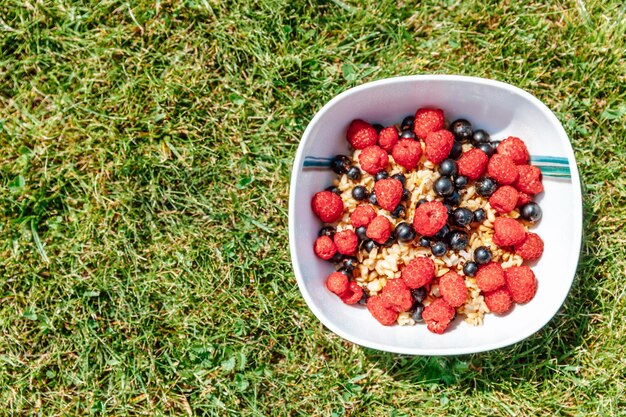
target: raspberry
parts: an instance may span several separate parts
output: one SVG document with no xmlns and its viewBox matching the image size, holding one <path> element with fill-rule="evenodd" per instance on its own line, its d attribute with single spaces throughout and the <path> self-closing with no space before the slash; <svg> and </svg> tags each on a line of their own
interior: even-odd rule
<svg viewBox="0 0 626 417">
<path fill-rule="evenodd" d="M 391 152 L 394 147 L 398 142 L 399 137 L 397 129 L 392 126 L 391 127 L 387 127 L 382 130 L 379 134 L 378 139 L 378 145 L 387 152 Z"/>
<path fill-rule="evenodd" d="M 391 229 L 392 225 L 386 217 L 381 215 L 379 215 L 371 221 L 367 228 L 366 233 L 367 237 L 380 244 L 385 243 L 391 234 Z"/>
<path fill-rule="evenodd" d="M 343 203 L 341 197 L 334 193 L 329 191 L 323 191 L 315 194 L 312 200 L 311 204 L 313 212 L 325 223 L 331 223 L 336 221 L 341 217 L 343 210 Z"/>
<path fill-rule="evenodd" d="M 432 303 L 425 307 L 421 317 L 427 322 L 427 327 L 432 333 L 442 334 L 446 329 L 453 318 L 454 318 L 455 312 L 454 308 L 449 305 L 443 298 L 437 298 Z"/>
<path fill-rule="evenodd" d="M 484 299 L 485 303 L 491 312 L 497 314 L 503 314 L 509 311 L 512 305 L 512 299 L 511 295 L 509 291 L 506 287 L 503 287 L 484 294 Z"/>
<path fill-rule="evenodd" d="M 400 277 L 404 280 L 408 288 L 415 289 L 422 287 L 431 283 L 435 275 L 435 265 L 433 259 L 426 257 L 419 257 L 411 260 L 403 269 Z"/>
<path fill-rule="evenodd" d="M 383 179 L 376 182 L 374 188 L 377 201 L 379 206 L 384 209 L 389 211 L 393 211 L 401 201 L 403 190 L 402 184 L 399 180 L 392 178 L 386 178 L 388 179 Z"/>
<path fill-rule="evenodd" d="M 410 290 L 402 279 L 390 279 L 384 287 L 381 294 L 382 300 L 385 307 L 397 312 L 401 312 L 408 311 L 413 306 L 413 299 Z"/>
<path fill-rule="evenodd" d="M 505 270 L 506 284 L 511 294 L 513 301 L 520 303 L 526 303 L 534 297 L 537 289 L 537 284 L 535 276 L 532 270 L 527 266 L 514 266 L 508 268 Z"/>
<path fill-rule="evenodd" d="M 465 284 L 464 278 L 454 271 L 449 271 L 439 279 L 439 290 L 444 300 L 452 307 L 458 307 L 464 304 L 467 298 L 467 288 Z"/>
<path fill-rule="evenodd" d="M 516 137 L 508 137 L 501 142 L 497 147 L 497 153 L 500 154 L 505 155 L 510 157 L 516 165 L 527 164 L 529 160 L 529 155 L 528 150 L 524 142 L 520 139 Z"/>
<path fill-rule="evenodd" d="M 519 175 L 517 181 L 513 184 L 518 190 L 528 194 L 533 195 L 537 194 L 543 191 L 542 179 L 542 175 L 540 170 L 538 167 L 530 165 L 519 165 L 518 168 Z"/>
<path fill-rule="evenodd" d="M 428 133 L 425 139 L 425 154 L 428 160 L 429 160 L 435 164 L 438 164 L 448 157 L 454 144 L 454 135 L 446 130 L 442 129 L 437 131 Z"/>
<path fill-rule="evenodd" d="M 374 175 L 380 171 L 386 169 L 388 162 L 388 154 L 383 149 L 376 145 L 372 145 L 367 147 L 362 150 L 358 157 L 361 168 L 365 171 L 372 175 Z"/>
<path fill-rule="evenodd" d="M 484 152 L 476 148 L 473 148 L 461 155 L 457 162 L 459 175 L 467 176 L 471 180 L 475 180 L 480 177 L 487 167 L 488 157 Z"/>
<path fill-rule="evenodd" d="M 378 135 L 374 127 L 363 120 L 358 119 L 352 121 L 348 128 L 346 137 L 351 146 L 356 149 L 363 149 L 369 146 L 376 144 Z"/>
<path fill-rule="evenodd" d="M 509 185 L 515 182 L 518 176 L 518 171 L 516 165 L 512 159 L 506 155 L 500 154 L 494 154 L 490 159 L 487 168 L 488 175 L 495 180 L 500 185 Z"/>
<path fill-rule="evenodd" d="M 435 234 L 446 224 L 448 217 L 447 209 L 440 201 L 432 201 L 421 204 L 415 211 L 413 222 L 415 230 L 419 233 L 426 236 L 432 236 Z"/>
<path fill-rule="evenodd" d="M 385 307 L 382 299 L 380 295 L 376 295 L 368 298 L 366 305 L 372 316 L 382 324 L 386 326 L 390 326 L 396 322 L 399 313 Z"/>
<path fill-rule="evenodd" d="M 350 223 L 355 229 L 362 226 L 366 226 L 376 217 L 376 213 L 374 209 L 371 205 L 358 205 L 355 209 L 350 216 Z"/>
<path fill-rule="evenodd" d="M 520 191 L 518 191 L 518 200 L 516 206 L 519 207 L 520 207 L 526 204 L 531 201 L 532 201 L 532 197 L 525 193 Z"/>
<path fill-rule="evenodd" d="M 417 137 L 424 140 L 428 134 L 428 133 L 443 129 L 444 125 L 444 115 L 443 110 L 439 109 L 425 108 L 421 108 L 415 113 L 414 126 L 414 131 Z"/>
<path fill-rule="evenodd" d="M 543 253 L 544 247 L 544 243 L 540 236 L 531 232 L 527 232 L 524 240 L 520 243 L 514 246 L 515 253 L 521 256 L 525 260 L 529 261 L 539 259 Z"/>
<path fill-rule="evenodd" d="M 339 296 L 343 295 L 349 288 L 348 279 L 347 275 L 340 272 L 332 272 L 327 278 L 326 282 L 326 286 L 328 290 Z"/>
<path fill-rule="evenodd" d="M 355 304 L 359 302 L 363 295 L 363 289 L 355 282 L 350 282 L 348 286 L 348 290 L 342 295 L 340 297 L 344 303 L 350 305 Z"/>
<path fill-rule="evenodd" d="M 396 163 L 408 170 L 414 169 L 418 164 L 421 158 L 422 150 L 420 142 L 409 139 L 401 139 L 394 147 L 392 151 L 392 155 Z"/>
<path fill-rule="evenodd" d="M 506 186 L 499 187 L 489 199 L 489 204 L 498 212 L 502 214 L 508 213 L 512 211 L 516 206 L 519 196 L 519 194 L 517 190 L 511 186 L 505 185 Z"/>
<path fill-rule="evenodd" d="M 358 238 L 354 231 L 348 229 L 336 233 L 333 239 L 339 253 L 345 255 L 351 255 L 355 253 L 358 245 Z"/>
<path fill-rule="evenodd" d="M 476 274 L 476 283 L 483 292 L 491 292 L 505 285 L 504 271 L 501 265 L 496 262 L 490 262 L 487 264 L 483 265 L 478 268 L 478 272 Z"/>
<path fill-rule="evenodd" d="M 314 244 L 314 251 L 317 256 L 324 260 L 328 260 L 332 258 L 335 254 L 337 252 L 337 248 L 333 241 L 332 241 L 330 237 L 326 236 L 322 236 L 317 238 Z"/>
<path fill-rule="evenodd" d="M 512 246 L 522 242 L 526 236 L 526 231 L 521 223 L 512 218 L 498 217 L 494 223 L 494 228 L 495 232 L 493 238 L 493 242 L 500 246 Z"/>
</svg>

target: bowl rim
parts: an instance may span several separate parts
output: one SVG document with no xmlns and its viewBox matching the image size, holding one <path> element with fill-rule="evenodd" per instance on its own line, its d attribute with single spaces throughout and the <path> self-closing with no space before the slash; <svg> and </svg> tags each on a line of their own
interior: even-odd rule
<svg viewBox="0 0 626 417">
<path fill-rule="evenodd" d="M 555 317 L 570 293 L 578 266 L 582 242 L 582 216 L 583 218 L 581 183 L 571 142 L 561 123 L 553 112 L 540 100 L 525 90 L 504 82 L 473 76 L 428 74 L 391 77 L 369 82 L 346 90 L 332 98 L 316 113 L 307 126 L 301 138 L 295 157 L 291 175 L 288 214 L 289 245 L 292 265 L 299 289 L 306 303 L 318 320 L 331 331 L 344 339 L 361 346 L 387 352 L 414 355 L 443 356 L 484 352 L 509 346 L 525 339 L 536 333 Z M 305 289 L 303 274 L 301 270 L 296 249 L 295 222 L 293 215 L 296 203 L 295 192 L 299 177 L 302 171 L 304 155 L 303 150 L 314 126 L 336 103 L 345 97 L 365 90 L 391 84 L 420 82 L 433 81 L 463 82 L 473 84 L 480 84 L 503 89 L 520 96 L 533 103 L 555 126 L 560 138 L 566 141 L 565 151 L 570 168 L 572 191 L 578 204 L 573 209 L 575 242 L 570 250 L 573 261 L 568 265 L 565 276 L 571 277 L 567 290 L 555 309 L 529 333 L 521 336 L 514 336 L 473 348 L 458 347 L 433 349 L 416 347 L 402 347 L 365 340 L 345 332 L 334 325 L 318 307 Z"/>
</svg>

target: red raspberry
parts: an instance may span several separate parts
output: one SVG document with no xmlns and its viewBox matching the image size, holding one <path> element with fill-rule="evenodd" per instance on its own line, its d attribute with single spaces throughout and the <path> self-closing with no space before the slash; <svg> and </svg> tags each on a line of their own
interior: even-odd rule
<svg viewBox="0 0 626 417">
<path fill-rule="evenodd" d="M 337 221 L 341 217 L 343 210 L 343 200 L 336 194 L 329 191 L 323 191 L 315 194 L 312 200 L 311 204 L 314 214 L 324 222 L 327 223 L 331 223 Z"/>
<path fill-rule="evenodd" d="M 345 255 L 351 255 L 355 253 L 358 246 L 358 238 L 354 231 L 348 229 L 335 233 L 334 238 L 334 242 L 336 246 L 339 253 Z"/>
<path fill-rule="evenodd" d="M 454 271 L 449 271 L 439 279 L 439 291 L 445 301 L 452 307 L 458 307 L 464 304 L 467 298 L 467 288 L 465 284 L 464 278 Z"/>
<path fill-rule="evenodd" d="M 347 275 L 340 272 L 332 272 L 327 278 L 326 282 L 326 286 L 328 290 L 339 296 L 343 295 L 349 288 L 348 279 Z"/>
<path fill-rule="evenodd" d="M 520 139 L 516 137 L 508 137 L 501 142 L 497 147 L 497 153 L 500 154 L 509 156 L 517 165 L 523 164 L 527 164 L 529 160 L 529 155 L 528 150 L 524 142 Z"/>
<path fill-rule="evenodd" d="M 378 137 L 378 145 L 387 152 L 391 152 L 394 147 L 398 142 L 399 137 L 397 129 L 393 126 L 387 127 L 381 130 Z"/>
<path fill-rule="evenodd" d="M 332 241 L 330 237 L 326 236 L 322 236 L 317 238 L 314 244 L 314 251 L 317 256 L 324 260 L 328 260 L 332 258 L 335 254 L 337 252 L 337 248 L 333 241 Z"/>
<path fill-rule="evenodd" d="M 498 217 L 494 223 L 494 228 L 495 232 L 493 238 L 493 242 L 499 246 L 512 246 L 522 242 L 526 236 L 526 231 L 521 223 L 512 218 Z"/>
<path fill-rule="evenodd" d="M 423 108 L 418 110 L 415 114 L 414 127 L 414 131 L 417 137 L 424 140 L 428 134 L 428 133 L 443 129 L 444 125 L 444 114 L 442 109 Z"/>
<path fill-rule="evenodd" d="M 487 306 L 492 313 L 499 314 L 503 314 L 509 311 L 512 305 L 512 299 L 511 295 L 509 291 L 506 287 L 503 287 L 484 294 L 484 300 Z"/>
<path fill-rule="evenodd" d="M 528 194 L 533 195 L 537 194 L 543 191 L 542 178 L 542 174 L 539 168 L 535 166 L 529 165 L 519 165 L 518 168 L 519 176 L 517 180 L 514 185 L 518 190 Z"/>
<path fill-rule="evenodd" d="M 447 208 L 440 201 L 432 201 L 421 204 L 415 211 L 413 222 L 414 227 L 417 232 L 425 236 L 432 236 L 438 232 L 446 223 L 448 218 Z"/>
<path fill-rule="evenodd" d="M 422 150 L 420 142 L 409 139 L 401 139 L 394 147 L 392 151 L 392 155 L 396 163 L 408 170 L 414 169 L 418 164 L 421 158 Z"/>
<path fill-rule="evenodd" d="M 506 155 L 500 154 L 494 154 L 489 161 L 487 169 L 488 175 L 496 181 L 500 185 L 508 185 L 514 183 L 518 176 L 517 166 L 511 158 Z"/>
<path fill-rule="evenodd" d="M 359 119 L 357 119 L 352 121 L 348 128 L 346 137 L 351 146 L 356 149 L 363 149 L 369 146 L 376 144 L 378 135 L 374 127 L 368 123 Z"/>
<path fill-rule="evenodd" d="M 376 217 L 376 213 L 374 209 L 371 205 L 358 205 L 350 216 L 350 223 L 355 229 L 362 226 L 366 226 Z"/>
<path fill-rule="evenodd" d="M 467 176 L 471 180 L 475 180 L 480 177 L 487 167 L 489 157 L 482 151 L 476 148 L 473 148 L 461 155 L 457 162 L 459 175 Z"/>
<path fill-rule="evenodd" d="M 454 308 L 449 305 L 443 298 L 437 298 L 430 304 L 424 308 L 422 315 L 427 324 L 427 328 L 432 332 L 438 334 L 442 334 L 446 329 L 453 318 L 454 318 L 455 312 Z"/>
<path fill-rule="evenodd" d="M 386 169 L 388 162 L 388 154 L 383 149 L 376 145 L 366 147 L 362 150 L 358 157 L 361 168 L 369 174 L 374 175 L 380 171 Z"/>
<path fill-rule="evenodd" d="M 385 216 L 379 215 L 371 221 L 367 228 L 366 233 L 367 237 L 371 239 L 380 244 L 385 243 L 391 234 L 391 228 L 392 226 L 389 220 Z"/>
<path fill-rule="evenodd" d="M 511 294 L 513 300 L 518 303 L 526 303 L 532 299 L 536 293 L 537 287 L 537 282 L 533 271 L 527 266 L 514 266 L 508 268 L 505 270 L 506 284 Z"/>
<path fill-rule="evenodd" d="M 476 283 L 483 292 L 491 292 L 505 285 L 504 271 L 501 265 L 496 262 L 489 262 L 488 264 L 482 265 L 478 268 L 476 275 Z"/>
<path fill-rule="evenodd" d="M 514 246 L 515 253 L 521 256 L 525 260 L 529 261 L 539 259 L 543 253 L 544 247 L 544 243 L 540 236 L 531 232 L 527 232 L 524 241 Z"/>
<path fill-rule="evenodd" d="M 402 184 L 399 180 L 392 178 L 386 178 L 388 179 L 383 179 L 376 182 L 374 188 L 377 201 L 379 206 L 384 209 L 389 211 L 393 211 L 401 201 L 403 190 Z"/>
<path fill-rule="evenodd" d="M 366 305 L 372 316 L 382 324 L 386 326 L 392 325 L 397 321 L 398 313 L 392 310 L 385 307 L 381 296 L 377 295 L 368 298 Z"/>
<path fill-rule="evenodd" d="M 414 289 L 422 287 L 431 283 L 435 275 L 435 265 L 433 259 L 426 257 L 419 257 L 411 260 L 403 269 L 401 274 L 401 278 L 404 279 L 405 283 L 409 288 Z"/>
<path fill-rule="evenodd" d="M 363 290 L 357 283 L 353 281 L 349 283 L 348 290 L 342 295 L 340 297 L 344 303 L 350 305 L 355 304 L 359 302 L 363 295 Z"/>
<path fill-rule="evenodd" d="M 518 192 L 518 200 L 516 206 L 519 207 L 520 207 L 526 204 L 531 201 L 532 201 L 532 197 L 527 194 L 523 192 Z"/>
<path fill-rule="evenodd" d="M 410 290 L 402 279 L 392 279 L 387 282 L 382 291 L 381 296 L 385 307 L 397 312 L 401 312 L 408 311 L 413 306 L 413 299 Z"/>
<path fill-rule="evenodd" d="M 435 164 L 438 164 L 447 158 L 454 144 L 454 135 L 446 130 L 442 129 L 437 131 L 428 133 L 425 140 L 425 154 L 428 160 L 429 160 Z"/>
<path fill-rule="evenodd" d="M 519 196 L 519 194 L 517 190 L 511 186 L 506 185 L 498 188 L 492 195 L 489 199 L 489 204 L 498 212 L 502 214 L 508 213 L 512 211 L 516 206 Z"/>
</svg>

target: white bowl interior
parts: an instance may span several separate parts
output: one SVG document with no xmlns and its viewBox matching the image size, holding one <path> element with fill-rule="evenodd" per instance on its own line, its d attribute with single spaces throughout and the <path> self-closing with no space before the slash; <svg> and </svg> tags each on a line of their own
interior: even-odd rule
<svg viewBox="0 0 626 417">
<path fill-rule="evenodd" d="M 334 98 L 317 113 L 305 131 L 297 153 L 292 175 L 289 214 L 290 246 L 293 266 L 300 290 L 310 308 L 326 327 L 344 338 L 361 345 L 381 350 L 409 354 L 438 355 L 469 353 L 493 349 L 514 343 L 535 333 L 554 316 L 567 296 L 575 274 L 581 244 L 582 210 L 580 184 L 573 152 L 566 133 L 552 112 L 538 100 L 522 90 L 503 83 L 471 77 L 451 76 L 411 76 L 382 80 L 351 89 Z M 545 241 L 543 257 L 532 267 L 538 279 L 538 293 L 527 305 L 517 305 L 505 316 L 486 315 L 483 326 L 470 326 L 458 318 L 454 325 L 442 335 L 432 334 L 423 325 L 386 327 L 379 324 L 364 307 L 345 305 L 325 288 L 325 277 L 334 270 L 332 265 L 317 258 L 311 249 L 321 222 L 312 213 L 309 204 L 314 193 L 327 187 L 336 175 L 327 169 L 303 169 L 304 156 L 328 157 L 349 153 L 345 135 L 349 123 L 356 118 L 386 125 L 397 123 L 406 115 L 413 114 L 419 107 L 431 106 L 443 109 L 447 120 L 466 118 L 477 128 L 486 129 L 493 139 L 503 139 L 510 135 L 523 138 L 531 154 L 563 157 L 568 158 L 572 179 L 543 178 L 545 191 L 539 198 L 544 217 L 534 229 Z"/>
</svg>

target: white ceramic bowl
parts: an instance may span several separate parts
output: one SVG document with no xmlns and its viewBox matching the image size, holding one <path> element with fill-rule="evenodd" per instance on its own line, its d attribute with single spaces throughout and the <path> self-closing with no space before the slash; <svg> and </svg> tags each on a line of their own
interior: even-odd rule
<svg viewBox="0 0 626 417">
<path fill-rule="evenodd" d="M 311 310 L 327 328 L 343 338 L 363 346 L 390 352 L 419 355 L 448 355 L 473 353 L 507 346 L 528 337 L 543 327 L 557 312 L 569 292 L 577 267 L 581 243 L 582 213 L 580 182 L 573 151 L 566 133 L 554 114 L 541 102 L 529 93 L 505 83 L 480 78 L 448 75 L 424 75 L 392 78 L 368 83 L 351 89 L 333 98 L 315 115 L 305 131 L 297 151 L 292 173 L 289 206 L 289 234 L 292 263 L 300 291 Z M 328 157 L 349 152 L 345 134 L 350 121 L 357 118 L 385 125 L 397 123 L 407 114 L 413 114 L 419 107 L 435 106 L 443 109 L 447 120 L 466 118 L 477 128 L 483 128 L 491 134 L 492 139 L 503 139 L 510 135 L 523 138 L 532 155 L 544 155 L 567 158 L 571 172 L 571 179 L 543 178 L 545 191 L 538 199 L 543 211 L 543 218 L 533 230 L 543 238 L 545 245 L 543 256 L 533 268 L 538 280 L 538 290 L 534 299 L 524 305 L 516 305 L 506 316 L 486 315 L 483 326 L 470 326 L 460 319 L 442 335 L 433 334 L 423 325 L 385 327 L 378 323 L 363 306 L 348 306 L 324 287 L 325 279 L 334 269 L 332 264 L 321 260 L 314 255 L 312 247 L 321 223 L 311 212 L 310 202 L 314 194 L 330 185 L 336 175 L 329 169 L 303 169 L 304 157 Z"/>
</svg>

